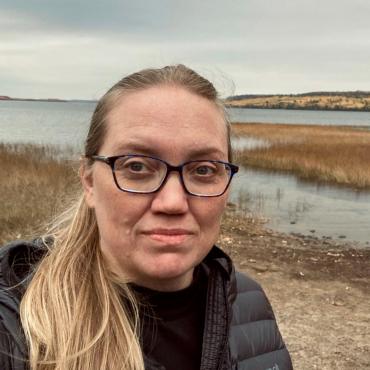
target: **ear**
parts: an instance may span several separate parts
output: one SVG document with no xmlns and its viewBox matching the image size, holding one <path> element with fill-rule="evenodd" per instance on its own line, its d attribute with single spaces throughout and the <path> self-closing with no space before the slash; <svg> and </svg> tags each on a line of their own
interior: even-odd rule
<svg viewBox="0 0 370 370">
<path fill-rule="evenodd" d="M 83 157 L 80 162 L 79 174 L 84 193 L 86 203 L 90 208 L 94 208 L 94 190 L 93 175 L 93 171 L 92 166 L 88 165 L 87 163 L 87 159 Z"/>
</svg>

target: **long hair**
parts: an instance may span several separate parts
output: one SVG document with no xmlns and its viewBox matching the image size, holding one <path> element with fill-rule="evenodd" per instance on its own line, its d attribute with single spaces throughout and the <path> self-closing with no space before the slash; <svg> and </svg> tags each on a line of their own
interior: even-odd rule
<svg viewBox="0 0 370 370">
<path fill-rule="evenodd" d="M 21 302 L 20 315 L 29 350 L 29 362 L 31 370 L 144 370 L 143 359 L 138 336 L 138 305 L 126 281 L 121 280 L 111 271 L 100 250 L 98 227 L 94 211 L 87 206 L 82 194 L 74 205 L 57 219 L 46 239 L 54 241 L 36 268 Z M 229 158 L 231 162 L 230 128 L 223 106 L 212 83 L 184 65 L 175 65 L 157 69 L 146 69 L 128 76 L 119 81 L 100 99 L 93 114 L 85 144 L 85 156 L 97 154 L 104 141 L 108 123 L 107 116 L 124 94 L 166 84 L 176 85 L 207 99 L 216 105 L 225 119 L 229 146 Z M 88 167 L 93 164 L 85 160 L 82 165 Z"/>
</svg>

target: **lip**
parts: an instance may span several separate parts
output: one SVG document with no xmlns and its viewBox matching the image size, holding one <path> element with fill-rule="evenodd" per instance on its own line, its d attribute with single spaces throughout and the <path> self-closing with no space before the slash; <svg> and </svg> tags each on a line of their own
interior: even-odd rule
<svg viewBox="0 0 370 370">
<path fill-rule="evenodd" d="M 148 235 L 152 240 L 166 244 L 173 245 L 177 245 L 182 243 L 190 236 L 195 233 L 189 230 L 179 228 L 173 229 L 161 228 L 157 228 L 142 232 L 144 235 Z"/>
</svg>

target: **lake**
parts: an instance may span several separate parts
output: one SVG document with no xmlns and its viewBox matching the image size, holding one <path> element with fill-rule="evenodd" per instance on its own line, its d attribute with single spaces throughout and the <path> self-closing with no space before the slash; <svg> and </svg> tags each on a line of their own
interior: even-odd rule
<svg viewBox="0 0 370 370">
<path fill-rule="evenodd" d="M 67 144 L 81 148 L 91 115 L 95 107 L 95 103 L 91 102 L 43 102 L 21 101 L 0 101 L 0 140 L 4 142 L 31 142 L 40 144 L 63 145 Z M 300 124 L 324 124 L 365 126 L 370 128 L 370 112 L 354 112 L 320 111 L 261 109 L 249 109 L 233 108 L 228 110 L 231 121 L 238 122 L 262 122 Z"/>
<path fill-rule="evenodd" d="M 316 110 L 312 111 L 306 110 L 267 109 L 232 108 L 229 111 L 230 118 L 232 122 L 248 122 L 271 123 L 304 124 L 327 125 L 359 126 L 370 127 L 370 112 L 331 111 L 320 111 Z"/>
<path fill-rule="evenodd" d="M 289 233 L 296 233 L 324 238 L 335 239 L 339 241 L 357 241 L 366 246 L 370 240 L 370 191 L 355 191 L 345 188 L 299 181 L 294 175 L 278 173 L 270 173 L 242 168 L 238 176 L 234 178 L 232 186 L 231 201 L 242 206 L 245 202 L 246 208 L 245 213 L 267 218 L 266 225 L 272 229 Z"/>
<path fill-rule="evenodd" d="M 242 169 L 233 182 L 231 200 L 242 205 L 246 205 L 252 213 L 268 219 L 268 226 L 278 231 L 299 233 L 342 240 L 357 241 L 365 245 L 370 239 L 370 192 L 365 191 L 361 192 L 332 186 L 325 186 L 298 181 L 293 175 L 269 173 L 247 169 Z M 95 103 L 87 102 L 40 102 L 0 101 L 0 142 L 16 142 L 71 146 L 81 150 L 91 115 L 95 107 Z M 233 121 L 256 122 L 315 124 L 353 125 L 370 127 L 370 112 L 348 112 L 324 111 L 246 109 L 230 109 L 229 114 Z M 234 139 L 235 146 L 251 147 L 265 144 L 260 141 L 251 139 L 239 141 Z"/>
<path fill-rule="evenodd" d="M 73 102 L 37 102 L 15 101 L 0 101 L 0 141 L 5 142 L 16 142 L 58 145 L 69 145 L 81 148 L 91 116 L 95 107 L 95 103 Z"/>
</svg>

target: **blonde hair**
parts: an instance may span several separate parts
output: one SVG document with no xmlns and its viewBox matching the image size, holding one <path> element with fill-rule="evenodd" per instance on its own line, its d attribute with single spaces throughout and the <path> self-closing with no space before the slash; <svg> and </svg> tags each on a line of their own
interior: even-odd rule
<svg viewBox="0 0 370 370">
<path fill-rule="evenodd" d="M 144 370 L 144 365 L 138 334 L 138 305 L 126 281 L 119 280 L 110 269 L 102 255 L 99 244 L 99 232 L 94 211 L 87 206 L 82 195 L 75 204 L 58 219 L 47 237 L 52 243 L 37 267 L 21 302 L 20 315 L 29 350 L 29 362 L 31 370 L 124 370 Z M 209 81 L 182 64 L 158 69 L 147 69 L 127 76 L 114 85 L 99 101 L 93 114 L 85 145 L 85 156 L 97 154 L 104 140 L 107 127 L 107 116 L 122 95 L 159 85 L 173 84 L 184 88 L 215 103 L 225 119 L 229 145 L 229 160 L 231 160 L 230 129 L 225 111 L 214 87 Z M 84 162 L 84 166 L 91 166 L 90 162 Z"/>
</svg>

